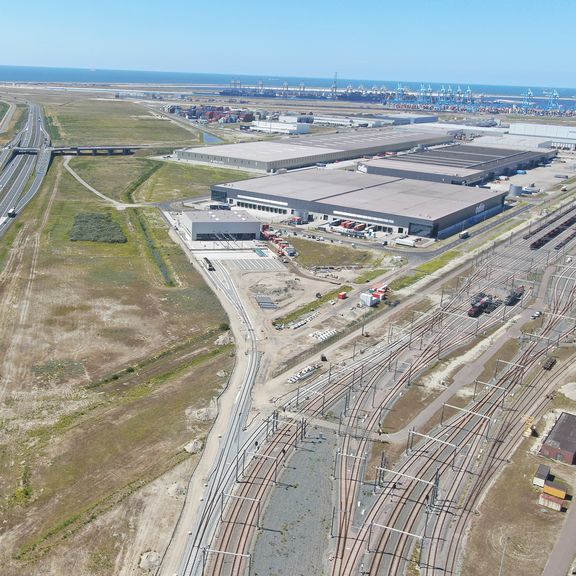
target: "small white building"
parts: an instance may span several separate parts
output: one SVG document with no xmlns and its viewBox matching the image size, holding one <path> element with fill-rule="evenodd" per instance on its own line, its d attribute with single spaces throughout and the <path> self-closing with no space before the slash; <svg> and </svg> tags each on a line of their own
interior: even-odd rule
<svg viewBox="0 0 576 576">
<path fill-rule="evenodd" d="M 239 210 L 196 210 L 192 211 L 184 211 L 179 219 L 181 225 L 193 241 L 238 240 L 250 240 L 259 239 L 261 230 L 261 222 L 247 212 Z"/>
<path fill-rule="evenodd" d="M 535 475 L 533 479 L 533 485 L 543 488 L 545 484 L 546 480 L 548 480 L 550 473 L 550 467 L 544 464 L 540 464 Z"/>
<path fill-rule="evenodd" d="M 250 125 L 250 130 L 266 133 L 291 134 L 306 134 L 310 132 L 310 124 L 297 122 L 292 123 L 265 121 L 255 121 Z"/>
<path fill-rule="evenodd" d="M 313 120 L 315 125 L 326 126 L 359 127 L 366 127 L 371 128 L 380 127 L 386 124 L 381 119 L 377 118 L 338 116 L 313 115 Z"/>
</svg>

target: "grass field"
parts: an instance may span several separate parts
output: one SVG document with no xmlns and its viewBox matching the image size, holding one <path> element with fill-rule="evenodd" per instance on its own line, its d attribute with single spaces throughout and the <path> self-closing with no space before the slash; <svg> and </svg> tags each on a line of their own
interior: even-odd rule
<svg viewBox="0 0 576 576">
<path fill-rule="evenodd" d="M 9 104 L 6 103 L 2 101 L 0 101 L 0 123 L 2 120 L 9 108 Z"/>
<path fill-rule="evenodd" d="M 390 284 L 392 290 L 397 291 L 410 286 L 429 275 L 441 269 L 460 255 L 460 252 L 455 250 L 449 250 L 437 257 L 419 266 L 412 272 L 394 279 Z"/>
<path fill-rule="evenodd" d="M 27 116 L 27 109 L 25 105 L 18 104 L 10 121 L 8 124 L 7 130 L 4 133 L 0 134 L 0 145 L 4 145 L 12 139 L 24 124 Z"/>
<path fill-rule="evenodd" d="M 296 249 L 298 253 L 296 260 L 302 265 L 307 267 L 324 266 L 362 266 L 376 265 L 377 255 L 373 252 L 369 250 L 356 249 L 341 245 L 324 242 L 320 242 L 290 237 L 290 242 Z"/>
<path fill-rule="evenodd" d="M 70 166 L 87 182 L 104 194 L 121 202 L 161 202 L 210 195 L 210 186 L 213 184 L 250 178 L 249 174 L 240 171 L 206 166 L 197 166 L 158 161 L 134 156 L 128 157 L 96 158 L 92 157 L 74 158 L 70 161 Z"/>
<path fill-rule="evenodd" d="M 212 421 L 193 418 L 193 410 L 206 407 L 223 386 L 233 363 L 233 348 L 214 344 L 227 319 L 214 295 L 171 239 L 159 213 L 155 209 L 115 211 L 76 182 L 62 167 L 62 159 L 55 160 L 39 194 L 6 236 L 7 247 L 0 254 L 5 281 L 0 296 L 0 345 L 3 349 L 0 370 L 5 388 L 0 435 L 0 505 L 5 541 L 2 554 L 3 575 L 40 574 L 45 561 L 54 566 L 77 536 L 101 533 L 106 510 L 119 510 L 124 499 L 190 456 L 181 448 L 194 437 L 204 438 Z M 129 240 L 122 245 L 70 241 L 69 234 L 78 213 L 110 213 Z M 90 544 L 78 556 L 77 573 L 110 574 L 109 569 L 95 570 L 82 563 L 90 554 Z M 149 239 L 170 274 L 170 287 L 149 243 Z M 126 522 L 137 522 L 138 510 L 126 512 Z M 14 311 L 14 298 L 22 305 Z M 37 565 L 39 557 L 49 558 Z"/>
<path fill-rule="evenodd" d="M 253 175 L 242 171 L 208 166 L 178 164 L 171 162 L 162 162 L 159 170 L 153 174 L 134 193 L 134 200 L 138 202 L 161 202 L 203 196 L 210 196 L 210 185 L 228 182 L 237 181 L 253 177 Z"/>
<path fill-rule="evenodd" d="M 166 119 L 159 118 L 143 107 L 131 102 L 81 97 L 73 97 L 65 101 L 59 102 L 48 101 L 44 105 L 48 129 L 55 145 L 122 144 L 139 144 L 162 145 L 169 144 L 175 146 L 200 144 L 200 136 L 173 123 Z"/>
<path fill-rule="evenodd" d="M 355 283 L 360 284 L 371 282 L 373 280 L 389 270 L 385 268 L 375 268 L 371 270 L 368 270 L 357 277 L 354 281 Z"/>
</svg>

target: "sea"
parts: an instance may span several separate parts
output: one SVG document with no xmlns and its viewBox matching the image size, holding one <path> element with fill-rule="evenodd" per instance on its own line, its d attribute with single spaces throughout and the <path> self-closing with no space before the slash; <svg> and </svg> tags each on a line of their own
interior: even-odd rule
<svg viewBox="0 0 576 576">
<path fill-rule="evenodd" d="M 293 88 L 303 83 L 307 88 L 329 88 L 334 83 L 334 78 L 321 78 L 282 76 L 199 73 L 99 69 L 36 67 L 0 65 L 0 82 L 31 83 L 125 84 L 180 85 L 229 85 L 233 81 L 240 81 L 242 85 L 258 85 L 260 81 L 266 87 L 281 87 L 286 83 Z M 388 80 L 337 78 L 338 87 L 345 87 L 349 85 L 356 87 L 362 85 L 367 89 L 377 86 L 395 89 L 399 84 L 412 91 L 418 91 L 422 84 L 436 91 L 442 86 L 451 87 L 455 90 L 459 87 L 463 90 L 470 88 L 474 94 L 484 94 L 519 97 L 531 89 L 535 98 L 544 96 L 549 87 L 492 85 L 449 82 L 423 82 Z M 576 96 L 576 88 L 565 88 L 551 87 L 556 89 L 560 98 L 572 98 Z"/>
</svg>

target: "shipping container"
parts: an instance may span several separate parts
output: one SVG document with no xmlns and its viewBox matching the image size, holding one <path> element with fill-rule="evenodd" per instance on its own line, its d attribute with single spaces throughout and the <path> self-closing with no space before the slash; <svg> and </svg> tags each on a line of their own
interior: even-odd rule
<svg viewBox="0 0 576 576">
<path fill-rule="evenodd" d="M 554 497 L 559 498 L 563 500 L 566 498 L 566 489 L 564 485 L 557 482 L 549 481 L 551 480 L 546 480 L 543 489 L 544 493 Z"/>
<path fill-rule="evenodd" d="M 559 498 L 549 495 L 546 493 L 542 493 L 540 496 L 538 501 L 539 505 L 558 511 L 562 511 L 564 504 L 564 499 Z"/>
</svg>

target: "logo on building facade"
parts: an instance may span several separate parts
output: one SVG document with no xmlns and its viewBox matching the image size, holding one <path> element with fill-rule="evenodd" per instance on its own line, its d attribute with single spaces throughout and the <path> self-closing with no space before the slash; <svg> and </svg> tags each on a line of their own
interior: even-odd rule
<svg viewBox="0 0 576 576">
<path fill-rule="evenodd" d="M 477 214 L 479 214 L 485 210 L 485 205 L 483 202 L 476 207 L 475 212 Z"/>
</svg>

